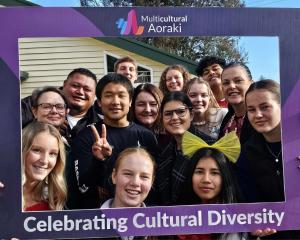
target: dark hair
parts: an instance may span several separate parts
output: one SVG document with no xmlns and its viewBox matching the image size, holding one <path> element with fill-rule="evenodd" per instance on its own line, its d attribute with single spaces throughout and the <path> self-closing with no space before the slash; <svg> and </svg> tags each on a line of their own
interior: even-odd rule
<svg viewBox="0 0 300 240">
<path fill-rule="evenodd" d="M 166 76 L 168 72 L 168 71 L 172 70 L 176 70 L 180 72 L 182 74 L 183 78 L 183 87 L 184 89 L 185 85 L 189 79 L 189 73 L 183 66 L 179 65 L 172 65 L 170 66 L 169 66 L 163 71 L 161 75 L 159 85 L 159 89 L 163 92 L 161 93 L 166 94 L 170 91 L 167 89 L 166 82 Z"/>
<path fill-rule="evenodd" d="M 73 70 L 68 74 L 67 79 L 68 81 L 68 79 L 73 77 L 75 74 L 79 74 L 84 75 L 93 79 L 97 85 L 97 78 L 95 74 L 88 69 L 84 68 L 77 68 Z"/>
<path fill-rule="evenodd" d="M 173 92 L 167 93 L 164 97 L 161 103 L 161 107 L 160 109 L 161 115 L 163 115 L 163 111 L 166 104 L 167 103 L 173 101 L 177 101 L 181 102 L 188 107 L 189 111 L 192 112 L 192 107 L 193 109 L 192 103 L 189 98 L 184 92 L 179 91 L 175 91 Z"/>
<path fill-rule="evenodd" d="M 224 59 L 214 56 L 207 56 L 202 59 L 201 60 L 198 65 L 195 71 L 198 76 L 202 76 L 205 68 L 214 64 L 219 64 L 222 68 L 224 67 L 226 63 Z"/>
<path fill-rule="evenodd" d="M 40 89 L 34 91 L 32 95 L 32 106 L 33 108 L 37 108 L 39 103 L 38 102 L 39 99 L 42 95 L 43 94 L 47 92 L 54 92 L 61 96 L 67 106 L 67 101 L 65 96 L 64 95 L 62 91 L 55 87 L 51 86 L 47 86 Z"/>
<path fill-rule="evenodd" d="M 134 94 L 133 95 L 131 109 L 133 121 L 141 125 L 143 125 L 136 119 L 135 114 L 135 104 L 137 97 L 141 92 L 145 92 L 148 93 L 153 96 L 158 105 L 158 109 L 159 110 L 160 109 L 162 100 L 163 99 L 163 95 L 159 88 L 152 84 L 148 83 L 138 85 L 134 90 Z M 160 115 L 159 111 L 158 112 L 158 116 L 153 125 L 152 129 L 156 134 L 156 132 L 159 133 L 161 129 L 160 119 Z"/>
<path fill-rule="evenodd" d="M 242 67 L 245 71 L 247 75 L 249 80 L 252 80 L 252 75 L 250 70 L 244 63 L 240 62 L 230 62 L 230 63 L 224 66 L 223 69 L 222 76 L 224 72 L 224 71 L 229 68 L 238 67 L 238 66 Z"/>
<path fill-rule="evenodd" d="M 184 204 L 197 204 L 201 203 L 201 199 L 197 196 L 193 190 L 192 180 L 195 168 L 199 161 L 200 161 L 204 158 L 211 158 L 215 160 L 221 174 L 222 183 L 221 184 L 221 192 L 220 192 L 216 203 L 221 204 L 230 203 L 234 203 L 238 202 L 238 195 L 237 184 L 232 171 L 231 166 L 226 157 L 223 153 L 216 149 L 212 148 L 200 148 L 191 158 L 189 169 L 187 176 L 187 180 L 185 183 L 186 186 L 184 188 L 185 193 L 182 196 L 182 200 Z"/>
<path fill-rule="evenodd" d="M 97 99 L 101 100 L 101 97 L 104 87 L 110 83 L 117 84 L 121 85 L 125 87 L 129 95 L 130 100 L 132 99 L 134 90 L 131 82 L 128 78 L 120 74 L 115 73 L 111 73 L 106 75 L 100 79 L 96 87 L 96 93 Z"/>
<path fill-rule="evenodd" d="M 247 94 L 255 90 L 264 90 L 268 91 L 273 94 L 275 100 L 280 104 L 281 102 L 280 91 L 280 87 L 279 83 L 275 82 L 274 80 L 268 79 L 263 79 L 265 80 L 256 81 L 258 82 L 253 82 L 248 89 L 245 95 L 245 100 L 247 95 Z"/>
<path fill-rule="evenodd" d="M 114 72 L 117 72 L 118 68 L 118 65 L 124 62 L 128 62 L 133 64 L 135 66 L 136 72 L 137 70 L 137 66 L 136 61 L 132 58 L 128 56 L 124 56 L 126 57 L 123 57 L 117 60 L 114 64 Z"/>
</svg>

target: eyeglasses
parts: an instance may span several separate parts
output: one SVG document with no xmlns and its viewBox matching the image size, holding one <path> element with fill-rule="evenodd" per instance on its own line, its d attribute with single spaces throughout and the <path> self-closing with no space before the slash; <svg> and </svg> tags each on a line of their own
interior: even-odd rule
<svg viewBox="0 0 300 240">
<path fill-rule="evenodd" d="M 49 112 L 52 111 L 54 107 L 56 108 L 57 112 L 62 113 L 64 113 L 66 109 L 66 104 L 56 104 L 46 103 L 42 103 L 37 105 L 40 106 L 45 112 Z"/>
<path fill-rule="evenodd" d="M 168 111 L 163 112 L 163 117 L 166 119 L 170 119 L 172 118 L 174 113 L 180 118 L 186 117 L 185 116 L 187 112 L 190 108 L 186 107 L 185 108 L 181 108 Z"/>
</svg>

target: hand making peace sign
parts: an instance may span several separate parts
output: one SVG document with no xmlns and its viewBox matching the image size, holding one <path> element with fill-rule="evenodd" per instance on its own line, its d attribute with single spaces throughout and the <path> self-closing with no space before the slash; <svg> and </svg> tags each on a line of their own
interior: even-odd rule
<svg viewBox="0 0 300 240">
<path fill-rule="evenodd" d="M 95 157 L 99 160 L 103 160 L 108 157 L 112 154 L 112 149 L 111 147 L 108 143 L 106 137 L 106 128 L 105 124 L 102 124 L 101 138 L 99 135 L 99 134 L 94 125 L 91 125 L 91 129 L 93 133 L 95 140 L 95 141 L 92 147 L 92 152 Z"/>
</svg>

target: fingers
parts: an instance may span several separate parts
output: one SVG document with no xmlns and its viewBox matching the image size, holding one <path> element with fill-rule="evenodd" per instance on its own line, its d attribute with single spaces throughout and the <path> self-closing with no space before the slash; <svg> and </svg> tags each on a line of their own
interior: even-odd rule
<svg viewBox="0 0 300 240">
<path fill-rule="evenodd" d="M 253 232 L 251 232 L 251 235 L 259 237 L 262 237 L 267 236 L 273 234 L 277 232 L 276 229 L 273 229 L 268 228 L 264 229 L 260 229 Z"/>
<path fill-rule="evenodd" d="M 101 138 L 106 140 L 106 128 L 105 124 L 102 124 L 102 127 Z"/>
<path fill-rule="evenodd" d="M 100 137 L 96 128 L 94 125 L 91 125 L 91 129 L 94 137 L 95 138 L 95 142 L 99 142 L 100 141 Z"/>
</svg>

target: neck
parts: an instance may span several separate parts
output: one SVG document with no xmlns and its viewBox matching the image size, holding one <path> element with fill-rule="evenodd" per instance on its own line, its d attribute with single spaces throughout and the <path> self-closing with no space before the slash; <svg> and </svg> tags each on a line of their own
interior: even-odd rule
<svg viewBox="0 0 300 240">
<path fill-rule="evenodd" d="M 105 115 L 103 121 L 106 125 L 113 127 L 119 128 L 123 127 L 127 127 L 129 125 L 129 121 L 128 121 L 126 116 L 125 118 L 118 120 L 112 120 L 105 118 Z"/>
<path fill-rule="evenodd" d="M 279 125 L 269 132 L 265 133 L 263 133 L 263 135 L 266 141 L 271 143 L 274 142 L 280 142 L 281 140 L 281 126 L 279 123 Z"/>
<path fill-rule="evenodd" d="M 240 103 L 242 104 L 234 105 L 230 105 L 233 107 L 234 111 L 236 117 L 241 117 L 245 115 L 246 113 L 246 109 L 244 103 Z"/>
<path fill-rule="evenodd" d="M 194 113 L 193 122 L 200 122 L 205 120 L 205 112 L 201 113 L 203 112 L 196 112 Z"/>
<path fill-rule="evenodd" d="M 69 115 L 76 118 L 81 118 L 85 116 L 87 112 L 88 111 L 81 111 L 74 109 L 70 109 Z"/>
<path fill-rule="evenodd" d="M 176 136 L 174 137 L 177 144 L 177 149 L 180 150 L 181 149 L 182 139 L 182 135 L 178 136 Z"/>
<path fill-rule="evenodd" d="M 33 196 L 32 192 L 33 194 L 33 189 L 36 184 L 35 182 L 30 182 L 26 181 L 23 186 L 23 195 L 24 203 L 25 207 L 32 205 L 35 201 L 34 200 L 32 197 Z"/>
<path fill-rule="evenodd" d="M 214 97 L 215 97 L 217 101 L 224 99 L 223 90 L 222 92 L 222 87 L 223 86 L 219 85 L 214 88 L 212 88 L 212 93 L 213 91 Z"/>
</svg>

